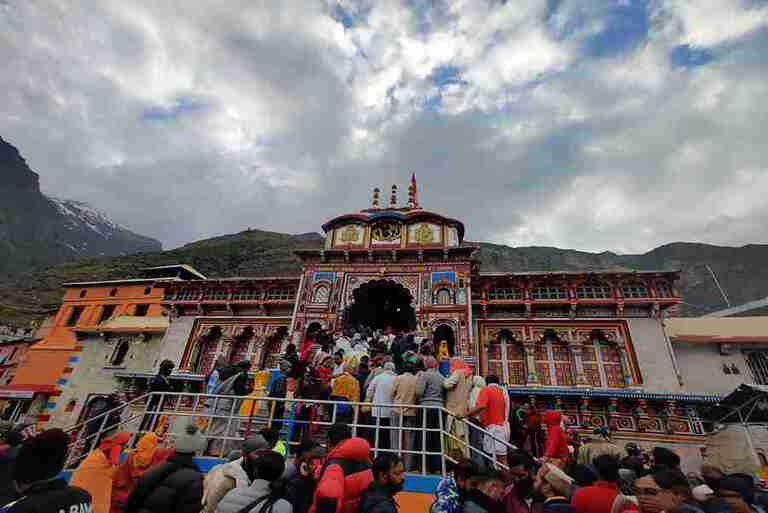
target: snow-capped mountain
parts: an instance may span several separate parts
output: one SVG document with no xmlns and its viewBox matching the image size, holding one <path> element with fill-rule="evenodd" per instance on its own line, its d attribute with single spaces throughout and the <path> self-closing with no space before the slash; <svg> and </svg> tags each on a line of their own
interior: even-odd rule
<svg viewBox="0 0 768 513">
<path fill-rule="evenodd" d="M 136 234 L 112 221 L 107 215 L 82 202 L 48 197 L 40 192 L 38 175 L 31 170 L 16 148 L 0 138 L 0 274 L 29 270 L 80 258 L 121 255 L 161 250 L 161 244 L 156 240 Z"/>
</svg>

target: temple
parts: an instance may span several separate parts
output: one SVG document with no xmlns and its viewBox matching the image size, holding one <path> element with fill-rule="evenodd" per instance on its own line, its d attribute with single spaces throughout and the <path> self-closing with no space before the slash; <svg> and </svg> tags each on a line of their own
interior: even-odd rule
<svg viewBox="0 0 768 513">
<path fill-rule="evenodd" d="M 697 377 L 691 358 L 705 358 L 716 370 L 723 363 L 714 338 L 703 352 L 686 346 L 686 335 L 678 323 L 671 338 L 668 325 L 681 299 L 675 287 L 678 271 L 599 270 L 578 272 L 484 272 L 479 262 L 480 247 L 466 242 L 463 222 L 421 207 L 414 176 L 404 206 L 399 205 L 396 185 L 384 199 L 376 188 L 369 209 L 338 216 L 324 224 L 325 248 L 295 251 L 303 264 L 300 276 L 210 279 L 186 265 L 147 269 L 134 280 L 66 284 L 63 303 L 49 335 L 30 348 L 11 383 L 0 389 L 0 397 L 29 401 L 22 410 L 51 425 L 70 425 L 87 415 L 89 401 L 118 387 L 130 397 L 141 393 L 162 359 L 172 359 L 177 365 L 173 378 L 184 391 L 202 390 L 203 380 L 219 354 L 231 361 L 249 359 L 262 368 L 273 368 L 285 345 L 320 327 L 332 333 L 358 325 L 407 331 L 445 343 L 448 352 L 469 362 L 481 375 L 497 374 L 513 396 L 541 407 L 562 410 L 571 428 L 590 433 L 595 427 L 610 426 L 618 440 L 674 447 L 689 460 L 699 460 L 706 429 L 698 411 L 730 391 L 734 382 L 716 376 Z M 738 363 L 746 372 L 746 360 Z"/>
</svg>

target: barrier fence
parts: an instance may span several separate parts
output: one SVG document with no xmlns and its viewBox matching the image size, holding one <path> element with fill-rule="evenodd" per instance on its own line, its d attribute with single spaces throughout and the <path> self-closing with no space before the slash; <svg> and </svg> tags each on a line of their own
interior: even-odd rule
<svg viewBox="0 0 768 513">
<path fill-rule="evenodd" d="M 374 456 L 381 452 L 392 452 L 403 456 L 407 471 L 446 475 L 448 465 L 461 457 L 470 457 L 479 465 L 506 469 L 506 465 L 498 461 L 496 454 L 483 451 L 483 437 L 495 441 L 509 451 L 517 448 L 506 440 L 500 439 L 471 421 L 458 417 L 441 406 L 390 404 L 292 398 L 258 398 L 171 392 L 164 393 L 154 392 L 137 398 L 65 430 L 71 438 L 66 468 L 73 469 L 107 436 L 116 431 L 126 431 L 132 434 L 128 447 L 133 447 L 141 436 L 152 431 L 166 435 L 166 444 L 182 432 L 189 423 L 197 424 L 207 443 L 203 456 L 224 457 L 230 450 L 239 448 L 245 438 L 267 426 L 279 431 L 282 439 L 295 448 L 307 437 L 323 442 L 329 427 L 337 422 L 349 424 L 353 436 L 362 436 L 370 442 Z"/>
</svg>

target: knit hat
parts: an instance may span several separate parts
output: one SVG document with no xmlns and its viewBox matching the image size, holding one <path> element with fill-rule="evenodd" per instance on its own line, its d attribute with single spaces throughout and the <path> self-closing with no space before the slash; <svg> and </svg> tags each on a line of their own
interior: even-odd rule
<svg viewBox="0 0 768 513">
<path fill-rule="evenodd" d="M 18 483 L 28 484 L 54 478 L 60 473 L 64 466 L 70 437 L 60 429 L 52 429 L 43 432 L 37 436 L 27 439 L 21 447 L 16 460 L 14 472 L 14 478 Z"/>
<path fill-rule="evenodd" d="M 203 449 L 206 441 L 202 434 L 198 432 L 198 428 L 194 424 L 190 424 L 185 428 L 185 432 L 176 436 L 175 441 L 175 449 L 177 453 L 186 454 L 194 454 Z"/>
<path fill-rule="evenodd" d="M 255 434 L 257 435 L 252 435 L 244 441 L 242 448 L 243 454 L 247 454 L 259 450 L 270 450 L 271 447 L 265 438 L 259 434 Z"/>
</svg>

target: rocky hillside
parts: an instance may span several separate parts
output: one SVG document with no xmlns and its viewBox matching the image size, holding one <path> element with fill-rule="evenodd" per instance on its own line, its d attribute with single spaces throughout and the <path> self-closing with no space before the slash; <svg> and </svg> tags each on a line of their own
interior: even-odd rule
<svg viewBox="0 0 768 513">
<path fill-rule="evenodd" d="M 210 277 L 292 275 L 299 273 L 300 263 L 292 253 L 297 248 L 322 248 L 323 238 L 317 234 L 290 235 L 254 230 L 200 241 L 171 251 L 147 253 L 113 258 L 94 259 L 61 265 L 41 272 L 30 273 L 0 282 L 0 323 L 24 325 L 57 307 L 61 297 L 61 284 L 68 281 L 112 279 L 136 276 L 143 267 L 181 262 L 192 265 Z M 751 245 L 738 248 L 720 247 L 703 244 L 673 243 L 641 255 L 618 255 L 607 252 L 599 254 L 545 247 L 511 247 L 480 242 L 482 271 L 534 271 L 630 269 L 678 269 L 682 271 L 680 285 L 685 303 L 680 311 L 684 315 L 701 315 L 725 306 L 709 270 L 713 270 L 734 305 L 768 296 L 768 245 Z"/>
<path fill-rule="evenodd" d="M 125 255 L 145 251 L 161 251 L 161 244 L 156 240 L 136 234 L 116 224 L 103 214 L 80 202 L 50 198 L 41 193 L 39 185 L 39 176 L 31 170 L 16 148 L 0 137 L 0 276 L 41 268 L 55 264 L 90 257 Z"/>
</svg>

